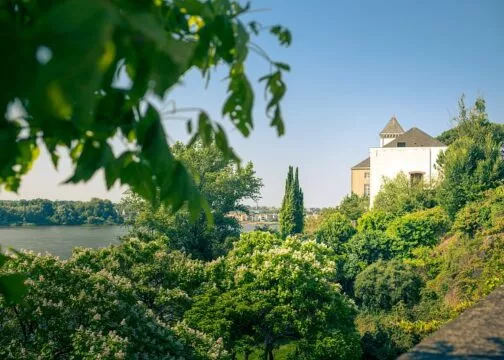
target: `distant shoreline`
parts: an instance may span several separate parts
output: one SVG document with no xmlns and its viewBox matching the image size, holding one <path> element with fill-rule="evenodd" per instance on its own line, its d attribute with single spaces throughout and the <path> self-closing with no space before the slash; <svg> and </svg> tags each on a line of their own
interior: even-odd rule
<svg viewBox="0 0 504 360">
<path fill-rule="evenodd" d="M 54 227 L 97 227 L 120 226 L 128 226 L 124 224 L 12 224 L 10 225 L 0 225 L 0 229 L 8 229 L 23 228 Z"/>
</svg>

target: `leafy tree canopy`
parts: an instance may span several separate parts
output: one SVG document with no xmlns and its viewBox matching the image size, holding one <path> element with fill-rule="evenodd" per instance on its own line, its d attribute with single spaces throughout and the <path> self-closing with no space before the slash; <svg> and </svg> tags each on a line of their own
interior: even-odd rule
<svg viewBox="0 0 504 360">
<path fill-rule="evenodd" d="M 394 219 L 395 215 L 390 213 L 374 209 L 362 215 L 357 222 L 357 230 L 360 232 L 374 231 L 375 230 L 381 231 L 385 231 L 391 221 Z"/>
<path fill-rule="evenodd" d="M 380 210 L 397 216 L 412 211 L 430 208 L 436 206 L 435 189 L 432 185 L 423 183 L 412 184 L 409 178 L 402 171 L 393 179 L 385 179 L 380 191 L 375 197 L 373 205 L 373 210 Z"/>
<path fill-rule="evenodd" d="M 389 310 L 395 305 L 401 302 L 411 307 L 420 300 L 420 290 L 424 286 L 421 278 L 412 266 L 404 263 L 400 260 L 394 260 L 387 262 L 379 261 L 369 266 L 361 273 L 357 276 L 355 286 L 355 296 L 364 307 L 374 310 Z"/>
<path fill-rule="evenodd" d="M 350 219 L 338 211 L 336 211 L 331 213 L 323 219 L 315 235 L 316 240 L 333 248 L 338 253 L 342 252 L 344 243 L 346 243 L 353 235 L 356 231 L 351 222 Z"/>
<path fill-rule="evenodd" d="M 351 195 L 346 195 L 341 202 L 338 207 L 337 207 L 339 211 L 345 215 L 350 219 L 354 221 L 358 219 L 368 210 L 369 206 L 369 197 L 365 196 L 361 197 L 354 193 L 349 194 Z"/>
<path fill-rule="evenodd" d="M 449 229 L 451 224 L 446 212 L 440 207 L 429 209 L 406 214 L 394 220 L 387 229 L 387 234 L 395 239 L 392 243 L 392 248 L 397 254 L 408 255 L 411 250 L 420 246 L 435 246 L 439 241 L 441 236 L 445 234 Z"/>
<path fill-rule="evenodd" d="M 213 145 L 206 147 L 199 143 L 189 146 L 177 142 L 172 149 L 174 156 L 184 164 L 195 179 L 199 191 L 207 200 L 213 215 L 214 224 L 209 228 L 207 217 L 202 213 L 192 222 L 190 214 L 185 208 L 175 214 L 171 209 L 164 206 L 153 208 L 149 204 L 133 194 L 123 199 L 121 206 L 126 214 L 126 223 L 130 225 L 132 230 L 130 236 L 135 236 L 148 241 L 163 236 L 167 237 L 172 249 L 184 250 L 196 257 L 208 260 L 215 258 L 226 253 L 229 248 L 232 238 L 238 238 L 240 231 L 240 225 L 235 219 L 226 216 L 229 212 L 238 210 L 247 211 L 241 201 L 248 199 L 257 200 L 262 186 L 262 180 L 256 177 L 252 163 L 248 163 L 243 166 L 239 166 L 224 155 L 217 147 Z"/>
<path fill-rule="evenodd" d="M 240 240 L 234 244 L 233 250 L 223 259 L 211 264 L 211 280 L 207 285 L 207 291 L 197 298 L 193 306 L 186 315 L 189 324 L 210 334 L 223 334 L 226 348 L 232 353 L 237 347 L 243 351 L 253 346 L 262 346 L 265 356 L 272 360 L 272 350 L 283 340 L 306 340 L 310 342 L 314 339 L 329 339 L 334 332 L 334 341 L 347 343 L 349 347 L 356 342 L 353 321 L 354 309 L 340 290 L 340 286 L 331 281 L 334 270 L 333 253 L 331 248 L 313 241 L 304 241 L 297 237 L 289 237 L 284 240 L 269 233 L 255 232 L 242 235 Z M 321 352 L 322 343 L 318 348 Z"/>
</svg>

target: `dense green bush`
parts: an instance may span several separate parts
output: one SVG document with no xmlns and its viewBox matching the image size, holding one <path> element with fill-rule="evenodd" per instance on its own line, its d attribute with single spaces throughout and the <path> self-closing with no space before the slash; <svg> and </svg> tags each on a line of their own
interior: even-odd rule
<svg viewBox="0 0 504 360">
<path fill-rule="evenodd" d="M 315 234 L 315 237 L 317 241 L 332 247 L 338 253 L 343 251 L 343 244 L 347 242 L 356 232 L 349 218 L 337 211 L 331 213 L 323 219 L 318 229 Z"/>
<path fill-rule="evenodd" d="M 442 170 L 443 180 L 439 189 L 439 202 L 446 210 L 451 217 L 454 217 L 459 210 L 467 203 L 473 201 L 481 199 L 485 190 L 495 188 L 503 183 L 504 175 L 504 162 L 501 157 L 500 150 L 502 144 L 494 140 L 489 133 L 483 142 L 479 142 L 469 137 L 463 137 L 457 140 L 451 145 L 443 156 L 438 160 Z"/>
<path fill-rule="evenodd" d="M 401 354 L 409 350 L 417 343 L 421 340 L 421 336 L 400 326 L 401 319 L 397 319 L 403 314 L 397 316 L 394 314 L 377 314 L 363 312 L 359 315 L 356 321 L 361 335 L 361 346 L 363 354 L 363 359 L 370 360 L 391 360 L 395 359 Z"/>
<path fill-rule="evenodd" d="M 437 205 L 436 196 L 436 191 L 435 184 L 419 183 L 413 185 L 407 175 L 401 172 L 394 179 L 385 179 L 383 184 L 379 192 L 374 199 L 373 210 L 377 210 L 396 215 L 401 215 L 409 212 L 431 208 Z"/>
<path fill-rule="evenodd" d="M 348 332 L 334 331 L 327 335 L 319 337 L 314 341 L 310 343 L 305 341 L 298 343 L 297 351 L 287 359 L 291 360 L 310 360 L 314 359 L 321 360 L 356 360 L 361 359 L 362 353 L 360 342 L 359 335 L 356 331 Z"/>
<path fill-rule="evenodd" d="M 419 246 L 431 246 L 436 245 L 439 241 L 440 237 L 448 231 L 450 224 L 449 218 L 444 211 L 439 207 L 407 214 L 394 220 L 387 229 L 387 234 L 396 239 L 393 243 L 392 249 L 399 254 L 407 255 L 413 249 Z"/>
<path fill-rule="evenodd" d="M 349 194 L 351 195 L 346 195 L 340 203 L 337 208 L 341 213 L 345 215 L 350 219 L 354 221 L 360 218 L 369 208 L 369 196 L 359 196 L 354 193 Z"/>
<path fill-rule="evenodd" d="M 366 231 L 355 235 L 349 240 L 345 247 L 346 251 L 346 255 L 343 259 L 342 270 L 344 275 L 342 284 L 346 292 L 353 293 L 353 282 L 358 274 L 362 271 L 369 265 L 379 260 L 388 260 L 394 257 L 395 253 L 393 252 L 392 245 L 394 239 L 389 236 L 385 233 L 381 231 Z"/>
<path fill-rule="evenodd" d="M 420 292 L 423 285 L 422 279 L 411 265 L 407 264 L 400 260 L 393 260 L 386 262 L 379 260 L 368 267 L 357 276 L 355 284 L 355 297 L 364 308 L 375 310 L 389 310 L 395 305 L 401 302 L 409 306 L 416 304 L 420 298 Z"/>
<path fill-rule="evenodd" d="M 378 210 L 373 209 L 362 216 L 358 219 L 357 224 L 357 231 L 360 232 L 372 231 L 376 230 L 381 231 L 385 231 L 389 224 L 395 217 L 393 214 Z"/>
<path fill-rule="evenodd" d="M 350 239 L 346 245 L 347 253 L 350 254 L 355 255 L 358 260 L 368 265 L 379 260 L 388 260 L 394 257 L 395 254 L 392 245 L 395 239 L 389 236 L 385 232 L 379 231 L 366 231 L 355 235 Z"/>
<path fill-rule="evenodd" d="M 483 232 L 487 234 L 496 233 L 504 230 L 504 185 L 496 189 L 488 191 L 485 195 L 484 199 L 480 201 L 470 203 L 467 205 L 457 213 L 452 229 L 456 232 L 470 236 Z"/>
</svg>

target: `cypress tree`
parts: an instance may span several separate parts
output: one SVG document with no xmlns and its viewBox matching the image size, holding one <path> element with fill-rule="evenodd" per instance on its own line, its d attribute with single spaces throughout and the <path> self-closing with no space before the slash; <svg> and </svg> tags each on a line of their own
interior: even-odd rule
<svg viewBox="0 0 504 360">
<path fill-rule="evenodd" d="M 295 233 L 302 233 L 304 228 L 304 195 L 299 183 L 299 174 L 297 167 L 295 173 L 294 186 L 294 202 L 295 224 Z"/>
<path fill-rule="evenodd" d="M 279 216 L 279 222 L 281 235 L 284 237 L 302 232 L 304 225 L 304 217 L 303 194 L 299 184 L 298 168 L 296 168 L 295 174 L 292 166 L 289 166 L 289 169 L 286 181 L 285 191 Z"/>
</svg>

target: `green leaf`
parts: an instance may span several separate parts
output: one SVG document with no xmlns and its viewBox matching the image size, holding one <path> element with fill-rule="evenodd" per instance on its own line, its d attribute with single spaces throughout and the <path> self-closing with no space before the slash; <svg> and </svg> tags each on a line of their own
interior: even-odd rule
<svg viewBox="0 0 504 360">
<path fill-rule="evenodd" d="M 279 40 L 280 44 L 287 47 L 291 45 L 292 40 L 292 36 L 289 30 L 279 25 L 275 25 L 277 26 L 273 26 L 270 30 L 270 33 L 276 36 L 277 36 L 278 40 Z"/>
<path fill-rule="evenodd" d="M 248 44 L 250 40 L 250 36 L 241 22 L 237 22 L 239 23 L 236 26 L 237 30 L 236 41 L 236 61 L 240 63 L 242 63 L 246 60 L 248 53 Z"/>
<path fill-rule="evenodd" d="M 251 30 L 256 36 L 259 35 L 259 31 L 260 27 L 259 23 L 255 21 L 252 21 L 248 24 Z"/>
<path fill-rule="evenodd" d="M 285 128 L 283 120 L 281 113 L 281 109 L 278 105 L 275 109 L 273 118 L 270 125 L 276 128 L 277 130 L 277 135 L 282 137 L 285 133 Z"/>
<path fill-rule="evenodd" d="M 218 53 L 226 62 L 231 63 L 235 60 L 232 51 L 235 47 L 236 42 L 233 29 L 233 25 L 231 21 L 228 17 L 223 15 L 220 15 L 216 17 L 213 25 L 215 30 L 215 35 L 219 38 L 220 42 L 217 46 Z"/>
<path fill-rule="evenodd" d="M 34 36 L 33 41 L 48 48 L 52 52 L 52 57 L 48 63 L 38 65 L 35 83 L 30 98 L 31 110 L 36 112 L 40 121 L 72 120 L 81 125 L 88 125 L 93 122 L 92 114 L 96 98 L 95 92 L 100 88 L 102 77 L 109 67 L 115 63 L 115 45 L 112 40 L 113 32 L 118 20 L 115 12 L 103 2 L 98 0 L 91 0 L 84 2 L 77 0 L 69 0 L 60 3 L 40 17 L 33 32 Z"/>
<path fill-rule="evenodd" d="M 224 116 L 228 116 L 238 129 L 244 136 L 248 136 L 253 126 L 252 110 L 254 102 L 254 94 L 251 85 L 243 71 L 243 64 L 239 64 L 232 67 L 230 75 L 231 79 L 228 88 L 228 92 L 229 96 L 226 101 L 223 107 L 222 114 Z"/>
<path fill-rule="evenodd" d="M 278 68 L 286 71 L 290 71 L 290 69 L 291 69 L 289 65 L 281 62 L 274 62 L 273 64 Z"/>
<path fill-rule="evenodd" d="M 115 158 L 109 144 L 106 142 L 101 142 L 97 140 L 88 139 L 82 145 L 82 151 L 78 157 L 74 173 L 65 183 L 77 183 L 83 181 L 88 181 L 100 168 L 105 167 Z"/>
<path fill-rule="evenodd" d="M 203 112 L 200 112 L 198 119 L 198 130 L 199 136 L 201 139 L 204 145 L 208 146 L 212 143 L 213 135 L 213 130 L 212 123 L 207 113 Z"/>
<path fill-rule="evenodd" d="M 20 274 L 0 274 L 0 292 L 5 298 L 7 302 L 12 303 L 19 303 L 26 292 L 26 287 L 24 284 L 26 277 Z"/>
</svg>

